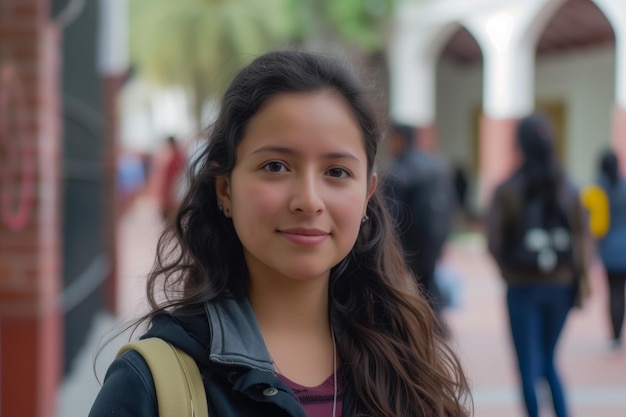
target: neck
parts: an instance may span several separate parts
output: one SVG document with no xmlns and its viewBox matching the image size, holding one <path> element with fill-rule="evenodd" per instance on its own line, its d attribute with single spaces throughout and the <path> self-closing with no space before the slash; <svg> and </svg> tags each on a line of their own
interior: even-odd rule
<svg viewBox="0 0 626 417">
<path fill-rule="evenodd" d="M 335 366 L 332 330 L 330 326 L 328 307 L 328 280 L 309 280 L 305 281 L 289 280 L 276 285 L 274 279 L 271 286 L 267 281 L 255 280 L 251 276 L 250 301 L 265 343 L 274 363 L 276 371 L 297 383 L 306 386 L 318 386 L 334 372 Z M 303 361 L 303 357 L 308 359 Z"/>
<path fill-rule="evenodd" d="M 251 280 L 250 295 L 250 302 L 263 333 L 270 332 L 277 332 L 301 335 L 307 333 L 327 334 L 329 327 L 328 300 L 328 281 L 306 282 L 282 282 L 278 285 L 268 285 L 268 283 Z"/>
</svg>

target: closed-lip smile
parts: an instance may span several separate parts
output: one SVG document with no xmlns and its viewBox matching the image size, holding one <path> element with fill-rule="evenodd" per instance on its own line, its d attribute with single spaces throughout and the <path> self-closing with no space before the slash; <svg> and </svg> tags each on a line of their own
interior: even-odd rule
<svg viewBox="0 0 626 417">
<path fill-rule="evenodd" d="M 287 229 L 283 229 L 277 230 L 281 235 L 291 242 L 298 245 L 314 246 L 322 243 L 329 237 L 330 233 L 321 229 L 313 228 L 291 228 Z"/>
</svg>

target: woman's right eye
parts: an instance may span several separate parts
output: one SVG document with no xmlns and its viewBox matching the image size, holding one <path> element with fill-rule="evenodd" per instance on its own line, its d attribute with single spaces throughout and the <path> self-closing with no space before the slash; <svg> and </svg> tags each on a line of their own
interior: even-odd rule
<svg viewBox="0 0 626 417">
<path fill-rule="evenodd" d="M 273 161 L 266 163 L 263 167 L 264 170 L 271 172 L 282 172 L 286 171 L 286 167 L 283 163 L 275 161 Z"/>
</svg>

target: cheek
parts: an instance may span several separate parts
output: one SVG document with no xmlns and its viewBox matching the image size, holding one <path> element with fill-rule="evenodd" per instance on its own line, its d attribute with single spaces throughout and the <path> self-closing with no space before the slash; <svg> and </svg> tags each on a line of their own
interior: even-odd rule
<svg viewBox="0 0 626 417">
<path fill-rule="evenodd" d="M 233 215 L 246 223 L 254 219 L 264 219 L 273 214 L 279 207 L 281 203 L 281 191 L 276 187 L 268 186 L 268 184 L 259 183 L 252 180 L 238 182 L 237 187 L 233 189 Z"/>
<path fill-rule="evenodd" d="M 340 195 L 335 198 L 331 199 L 333 215 L 335 221 L 349 236 L 351 240 L 355 240 L 360 228 L 364 210 L 366 196 L 364 192 L 360 192 L 354 191 L 341 193 Z"/>
</svg>

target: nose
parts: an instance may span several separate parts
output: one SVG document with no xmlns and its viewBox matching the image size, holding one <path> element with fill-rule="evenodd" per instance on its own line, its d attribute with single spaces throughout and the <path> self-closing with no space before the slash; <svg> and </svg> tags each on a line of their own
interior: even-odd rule
<svg viewBox="0 0 626 417">
<path fill-rule="evenodd" d="M 290 202 L 290 210 L 293 212 L 297 212 L 304 213 L 308 215 L 314 215 L 320 213 L 324 210 L 324 202 L 321 191 L 322 185 L 316 175 L 312 173 L 306 173 L 301 176 L 293 183 L 292 196 Z"/>
</svg>

